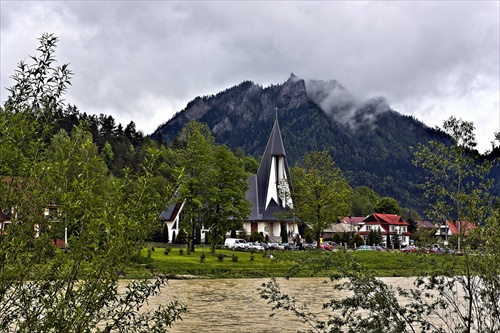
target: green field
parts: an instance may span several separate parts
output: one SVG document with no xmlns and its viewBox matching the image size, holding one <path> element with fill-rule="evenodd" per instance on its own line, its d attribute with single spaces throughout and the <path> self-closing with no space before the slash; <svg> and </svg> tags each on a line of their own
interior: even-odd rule
<svg viewBox="0 0 500 333">
<path fill-rule="evenodd" d="M 271 251 L 273 258 L 265 257 L 262 252 L 254 254 L 251 261 L 252 253 L 246 252 L 217 249 L 215 254 L 211 254 L 208 248 L 199 247 L 188 255 L 184 247 L 182 255 L 178 248 L 172 248 L 168 255 L 164 254 L 164 248 L 157 248 L 153 251 L 146 248 L 142 250 L 141 255 L 129 267 L 125 272 L 125 278 L 142 278 L 151 276 L 155 274 L 164 274 L 178 278 L 189 276 L 195 276 L 199 278 L 246 278 L 285 277 L 293 267 L 293 275 L 303 277 L 328 276 L 338 271 L 335 262 L 336 252 L 324 251 Z M 448 272 L 453 271 L 459 273 L 463 263 L 463 257 L 437 254 L 402 253 L 398 251 L 381 252 L 375 251 L 348 251 L 348 253 L 364 266 L 373 271 L 376 276 L 421 276 L 443 271 Z M 201 262 L 201 257 L 204 252 L 205 260 Z M 238 257 L 237 261 L 233 261 L 233 255 Z M 224 257 L 219 261 L 219 255 Z"/>
</svg>

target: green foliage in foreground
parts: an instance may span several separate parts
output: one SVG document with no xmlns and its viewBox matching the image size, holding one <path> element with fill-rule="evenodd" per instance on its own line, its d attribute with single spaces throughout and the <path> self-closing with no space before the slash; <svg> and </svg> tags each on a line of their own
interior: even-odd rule
<svg viewBox="0 0 500 333">
<path fill-rule="evenodd" d="M 285 277 L 291 275 L 299 277 L 326 277 L 338 272 L 338 266 L 330 263 L 343 251 L 334 252 L 324 251 L 278 251 L 266 252 L 274 258 L 265 257 L 263 252 L 254 253 L 254 261 L 250 261 L 251 252 L 238 252 L 222 249 L 217 250 L 215 254 L 211 254 L 209 248 L 201 248 L 194 252 L 181 254 L 175 249 L 165 255 L 163 249 L 152 251 L 149 259 L 147 249 L 143 249 L 140 259 L 136 260 L 126 271 L 126 278 L 144 278 L 153 274 L 166 274 L 172 277 L 179 277 L 185 275 L 193 275 L 199 278 L 248 278 Z M 412 276 L 427 275 L 444 270 L 451 266 L 463 269 L 463 256 L 446 256 L 435 254 L 402 253 L 398 251 L 390 252 L 367 251 L 349 252 L 356 260 L 374 272 L 378 276 Z M 231 261 L 231 256 L 236 253 L 240 259 L 236 262 Z M 200 262 L 200 256 L 205 252 L 205 262 Z M 218 255 L 224 255 L 222 262 L 218 261 Z M 323 263 L 320 267 L 317 263 Z"/>
<path fill-rule="evenodd" d="M 162 195 L 168 190 L 168 186 L 157 186 L 165 151 L 151 146 L 137 163 L 140 172 L 135 173 L 125 170 L 120 178 L 110 175 L 105 162 L 99 154 L 91 134 L 82 123 L 68 133 L 63 130 L 52 136 L 55 112 L 63 105 L 62 99 L 72 73 L 65 66 L 53 67 L 56 36 L 44 34 L 40 40 L 40 57 L 30 57 L 36 62 L 31 65 L 21 62 L 13 78 L 15 82 L 8 100 L 0 110 L 0 209 L 10 215 L 9 224 L 1 226 L 0 239 L 0 332 L 44 332 L 86 333 L 95 332 L 131 332 L 140 333 L 165 332 L 187 309 L 176 300 L 147 311 L 143 308 L 149 297 L 158 294 L 166 282 L 166 276 L 156 276 L 155 280 L 133 280 L 123 288 L 118 288 L 120 275 L 139 251 L 157 224 L 158 211 L 163 207 Z M 57 250 L 53 243 L 66 238 L 65 251 Z"/>
</svg>

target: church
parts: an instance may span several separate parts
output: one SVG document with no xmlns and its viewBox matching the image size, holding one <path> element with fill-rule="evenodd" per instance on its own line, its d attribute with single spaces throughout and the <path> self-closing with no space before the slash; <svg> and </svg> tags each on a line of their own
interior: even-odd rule
<svg viewBox="0 0 500 333">
<path fill-rule="evenodd" d="M 250 175 L 248 182 L 249 186 L 246 197 L 252 205 L 250 216 L 244 221 L 243 226 L 249 235 L 254 232 L 262 233 L 269 242 L 281 242 L 281 235 L 282 229 L 285 229 L 290 239 L 298 233 L 297 223 L 292 218 L 284 219 L 283 214 L 287 209 L 293 208 L 293 204 L 290 191 L 290 176 L 286 158 L 285 150 L 279 125 L 277 117 L 276 118 L 261 161 L 257 173 Z"/>
<path fill-rule="evenodd" d="M 286 159 L 285 150 L 277 117 L 276 118 L 260 163 L 257 173 L 250 175 L 248 180 L 249 188 L 246 194 L 246 198 L 251 204 L 251 213 L 243 222 L 243 227 L 248 235 L 257 232 L 262 234 L 268 242 L 282 242 L 282 232 L 286 232 L 289 239 L 298 234 L 297 224 L 293 218 L 285 218 L 284 214 L 287 209 L 293 208 L 290 187 L 290 174 Z M 183 216 L 182 211 L 185 202 L 174 202 L 165 208 L 160 216 L 160 220 L 167 225 L 170 243 L 179 230 Z M 202 230 L 202 242 L 206 230 Z"/>
</svg>

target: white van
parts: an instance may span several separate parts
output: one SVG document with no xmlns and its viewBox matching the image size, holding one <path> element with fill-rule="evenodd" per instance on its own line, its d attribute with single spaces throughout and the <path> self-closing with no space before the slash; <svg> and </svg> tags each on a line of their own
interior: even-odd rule
<svg viewBox="0 0 500 333">
<path fill-rule="evenodd" d="M 231 238 L 227 238 L 225 241 L 224 245 L 226 248 L 233 249 L 247 249 L 248 247 L 248 243 L 243 239 Z"/>
</svg>

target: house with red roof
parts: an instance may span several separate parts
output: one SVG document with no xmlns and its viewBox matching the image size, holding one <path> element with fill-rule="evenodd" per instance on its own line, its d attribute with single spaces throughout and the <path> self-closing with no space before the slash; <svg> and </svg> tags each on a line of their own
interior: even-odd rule
<svg viewBox="0 0 500 333">
<path fill-rule="evenodd" d="M 436 238 L 443 240 L 447 240 L 449 236 L 461 234 L 466 236 L 476 228 L 477 226 L 475 223 L 467 221 L 459 221 L 455 220 L 451 221 L 447 220 L 446 222 L 439 226 L 435 234 Z"/>
<path fill-rule="evenodd" d="M 358 233 L 366 240 L 370 231 L 380 231 L 384 237 L 384 245 L 391 248 L 394 243 L 394 238 L 398 235 L 402 246 L 406 246 L 410 244 L 410 239 L 411 233 L 408 231 L 409 223 L 404 221 L 401 216 L 393 214 L 385 214 L 373 213 L 365 218 L 360 224 L 360 227 Z"/>
</svg>

